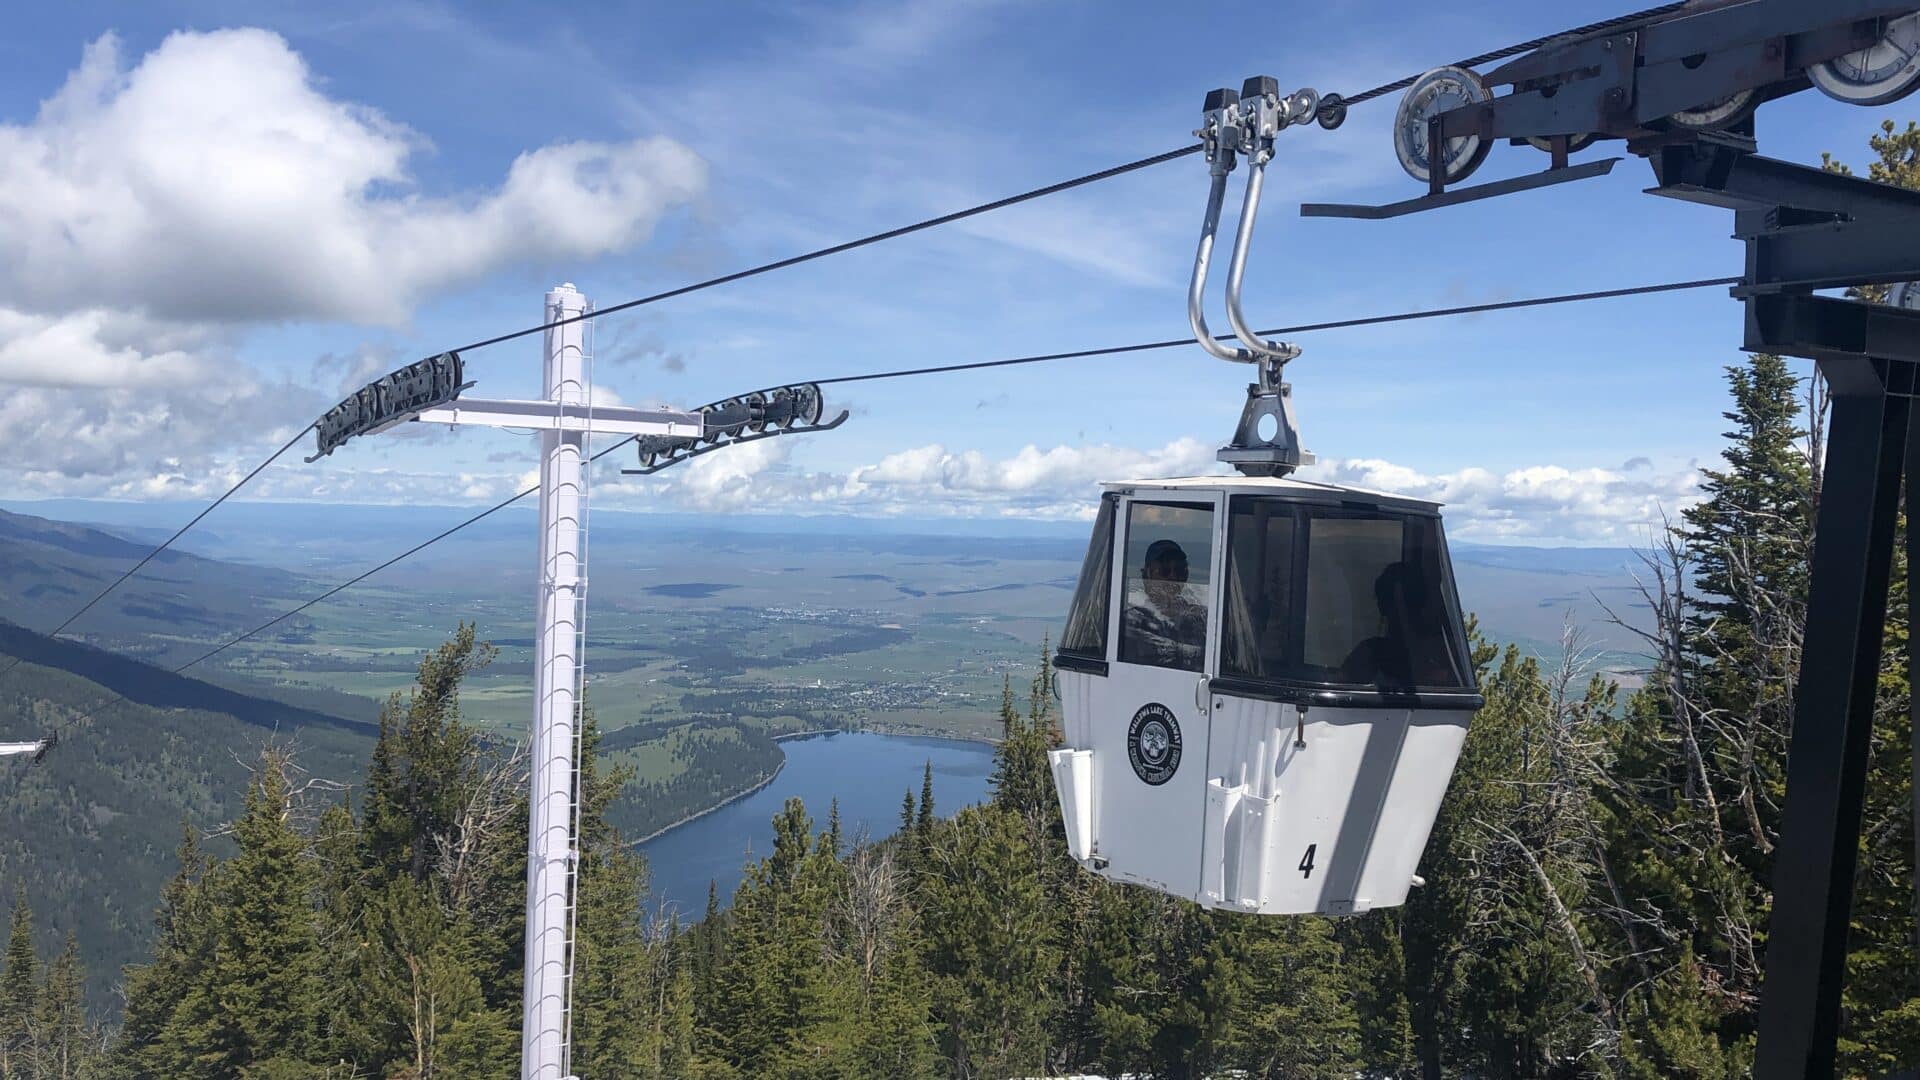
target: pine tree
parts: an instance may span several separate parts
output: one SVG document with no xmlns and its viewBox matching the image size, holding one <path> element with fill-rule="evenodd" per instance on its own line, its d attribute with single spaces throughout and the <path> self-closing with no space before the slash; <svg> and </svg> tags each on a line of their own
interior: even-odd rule
<svg viewBox="0 0 1920 1080">
<path fill-rule="evenodd" d="M 126 1009 L 112 1059 L 115 1075 L 137 1080 L 155 1080 L 192 1074 L 191 1048 L 167 1037 L 189 992 L 204 982 L 214 949 L 215 915 L 206 884 L 214 863 L 201 845 L 197 830 L 186 824 L 176 853 L 180 868 L 164 889 L 155 918 L 155 942 L 150 963 L 126 969 Z"/>
<path fill-rule="evenodd" d="M 1417 1071 L 1411 1013 L 1406 984 L 1406 961 L 1403 940 L 1404 911 L 1397 909 L 1377 909 L 1363 915 L 1336 923 L 1333 929 L 1341 950 L 1353 1012 L 1360 1021 L 1356 1051 L 1361 1073 L 1372 1076 L 1413 1076 Z"/>
<path fill-rule="evenodd" d="M 770 855 L 751 866 L 737 893 L 727 926 L 727 954 L 721 970 L 714 1014 L 705 1026 L 715 1040 L 720 1057 L 743 1075 L 777 1077 L 832 1075 L 835 1069 L 850 1070 L 858 1054 L 852 1019 L 856 1013 L 857 979 L 848 964 L 831 956 L 827 940 L 828 914 L 843 871 L 827 848 L 824 832 L 816 843 L 810 818 L 799 799 L 789 799 L 774 821 L 775 839 Z"/>
<path fill-rule="evenodd" d="M 916 838 L 923 844 L 930 833 L 935 817 L 933 778 L 930 759 L 924 765 L 922 788 L 916 814 L 915 827 Z"/>
<path fill-rule="evenodd" d="M 208 877 L 208 895 L 213 916 L 212 951 L 197 979 L 189 983 L 183 1000 L 159 1038 L 177 1061 L 193 1063 L 183 1074 L 217 1077 L 237 1076 L 246 1068 L 314 1060 L 317 1054 L 321 961 L 314 903 L 317 881 L 306 839 L 288 822 L 288 761 L 283 753 L 267 751 L 248 789 L 244 812 L 233 828 L 239 852 Z"/>
<path fill-rule="evenodd" d="M 477 642 L 474 624 L 461 623 L 454 637 L 421 660 L 414 688 L 404 700 L 396 693 L 382 708 L 379 737 L 369 771 L 366 808 L 362 834 L 368 867 L 380 873 L 404 873 L 417 884 L 427 881 L 436 838 L 454 834 L 471 785 L 476 752 L 473 733 L 460 720 L 458 694 L 462 681 L 473 671 L 489 663 L 497 650 Z"/>
<path fill-rule="evenodd" d="M 38 1080 L 75 1080 L 90 1071 L 94 1056 L 92 1032 L 87 1020 L 84 999 L 84 973 L 80 962 L 77 938 L 70 933 L 62 950 L 49 967 L 36 1012 Z"/>
<path fill-rule="evenodd" d="M 0 1079 L 22 1080 L 32 1074 L 32 1063 L 35 1055 L 33 1019 L 36 1015 L 39 996 L 38 960 L 32 937 L 32 915 L 23 890 L 16 889 L 3 968 L 0 972 Z"/>
<path fill-rule="evenodd" d="M 1024 717 L 1016 710 L 1010 677 L 1004 677 L 1000 711 L 1002 739 L 995 752 L 995 765 L 989 779 L 995 801 L 1028 821 L 1036 833 L 1057 827 L 1059 811 L 1046 754 L 1058 744 L 1051 720 L 1051 668 L 1043 653 L 1040 671 L 1031 685 L 1027 712 Z"/>
<path fill-rule="evenodd" d="M 1025 824 L 1012 813 L 990 806 L 968 807 L 931 831 L 919 865 L 926 958 L 933 977 L 932 996 L 942 1054 L 951 1073 L 962 1076 L 1036 1075 L 1045 1067 L 1049 1021 L 1056 1007 L 1046 993 L 1047 982 L 1059 959 L 1054 917 L 1037 874 Z"/>
<path fill-rule="evenodd" d="M 1232 986 L 1233 998 L 1226 1000 L 1227 1023 L 1221 1055 L 1251 1077 L 1293 1080 L 1343 1080 L 1359 1073 L 1362 1019 L 1347 991 L 1351 983 L 1343 967 L 1344 955 L 1330 923 L 1318 918 L 1282 919 L 1235 920 L 1237 924 L 1228 957 L 1217 963 L 1226 970 L 1215 978 Z M 1387 1018 L 1369 1015 L 1368 1025 Z"/>
<path fill-rule="evenodd" d="M 1194 904 L 1131 887 L 1107 886 L 1100 889 L 1097 910 L 1098 930 L 1086 959 L 1092 991 L 1093 1063 L 1111 1074 L 1138 1073 L 1184 1079 L 1204 1077 L 1221 1066 L 1230 1017 L 1245 988 L 1244 971 L 1236 961 L 1247 940 L 1244 920 L 1217 916 Z"/>
<path fill-rule="evenodd" d="M 582 863 L 579 880 L 579 928 L 575 957 L 574 1063 L 576 1073 L 660 1080 L 685 1075 L 694 1065 L 692 1021 L 692 983 L 676 926 L 670 923 L 649 930 L 639 913 L 647 892 L 645 859 L 627 847 L 605 815 L 630 773 L 628 769 L 603 770 L 598 757 L 599 733 L 590 711 L 584 711 L 580 766 Z M 717 909 L 717 895 L 710 883 L 709 902 Z"/>
</svg>

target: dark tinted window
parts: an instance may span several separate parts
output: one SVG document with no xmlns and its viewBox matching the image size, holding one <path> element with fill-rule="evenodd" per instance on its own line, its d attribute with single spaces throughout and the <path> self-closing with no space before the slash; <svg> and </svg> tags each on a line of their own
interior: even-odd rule
<svg viewBox="0 0 1920 1080">
<path fill-rule="evenodd" d="M 1060 644 L 1060 652 L 1097 659 L 1105 659 L 1111 594 L 1111 559 L 1116 496 L 1108 495 L 1103 497 Z"/>
<path fill-rule="evenodd" d="M 1292 600 L 1296 519 L 1294 505 L 1267 499 L 1232 499 L 1229 527 L 1227 605 L 1223 613 L 1223 674 L 1251 677 L 1278 676 L 1290 668 L 1290 653 L 1297 638 Z"/>
<path fill-rule="evenodd" d="M 1457 688 L 1469 686 L 1463 634 L 1438 520 L 1433 517 L 1286 504 L 1259 498 L 1235 498 L 1230 519 L 1228 609 L 1223 614 L 1223 672 L 1227 674 L 1354 686 Z"/>
<path fill-rule="evenodd" d="M 1210 505 L 1130 502 L 1125 550 L 1123 604 L 1118 658 L 1120 662 L 1201 671 L 1205 656 L 1211 561 L 1213 510 Z"/>
</svg>

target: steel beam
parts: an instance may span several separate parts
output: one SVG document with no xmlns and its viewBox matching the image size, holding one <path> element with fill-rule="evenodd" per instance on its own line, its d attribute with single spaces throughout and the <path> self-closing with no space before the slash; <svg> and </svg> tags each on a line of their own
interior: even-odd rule
<svg viewBox="0 0 1920 1080">
<path fill-rule="evenodd" d="M 1852 893 L 1892 554 L 1896 507 L 1911 410 L 1909 399 L 1887 394 L 1884 363 L 1857 357 L 1820 361 L 1833 395 L 1832 419 L 1815 534 L 1809 601 L 1788 763 L 1788 777 L 1776 860 L 1754 1076 L 1760 1080 L 1821 1080 L 1833 1076 Z"/>
<path fill-rule="evenodd" d="M 1895 283 L 1920 278 L 1920 213 L 1909 212 L 1901 216 L 1775 228 L 1749 238 L 1749 268 L 1746 283 L 1734 294 Z"/>
<path fill-rule="evenodd" d="M 703 418 L 697 413 L 664 409 L 651 409 L 543 401 L 462 399 L 419 412 L 409 419 L 419 422 L 461 424 L 647 436 L 699 437 L 703 432 Z"/>
<path fill-rule="evenodd" d="M 1896 376 L 1905 374 L 1920 361 L 1920 312 L 1858 301 L 1806 295 L 1764 293 L 1746 296 L 1745 350 L 1825 360 L 1884 358 Z M 1897 395 L 1911 394 L 1911 379 L 1896 379 L 1885 389 Z"/>
<path fill-rule="evenodd" d="M 1646 192 L 1737 210 L 1787 208 L 1841 214 L 1856 218 L 1899 218 L 1920 211 L 1920 192 L 1753 153 L 1740 146 L 1704 137 L 1696 142 L 1663 146 L 1648 158 L 1661 185 Z"/>
</svg>

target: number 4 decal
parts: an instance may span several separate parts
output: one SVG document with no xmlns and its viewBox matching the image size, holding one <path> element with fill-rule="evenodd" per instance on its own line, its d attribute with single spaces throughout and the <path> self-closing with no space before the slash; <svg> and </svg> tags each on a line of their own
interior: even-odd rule
<svg viewBox="0 0 1920 1080">
<path fill-rule="evenodd" d="M 1310 878 L 1313 869 L 1317 844 L 1309 844 L 1297 868 L 1302 872 L 1303 878 Z"/>
</svg>

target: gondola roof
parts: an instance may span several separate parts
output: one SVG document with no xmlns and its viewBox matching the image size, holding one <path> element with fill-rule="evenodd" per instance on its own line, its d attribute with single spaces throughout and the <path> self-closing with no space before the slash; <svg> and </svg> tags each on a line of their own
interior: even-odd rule
<svg viewBox="0 0 1920 1080">
<path fill-rule="evenodd" d="M 1279 496 L 1297 501 L 1326 504 L 1347 504 L 1363 502 L 1373 506 L 1435 514 L 1443 503 L 1367 489 L 1302 480 L 1292 476 L 1264 477 L 1233 474 L 1211 474 L 1207 475 L 1105 482 L 1102 486 L 1109 491 L 1126 491 L 1147 488 L 1173 490 L 1221 490 L 1231 494 Z"/>
</svg>

